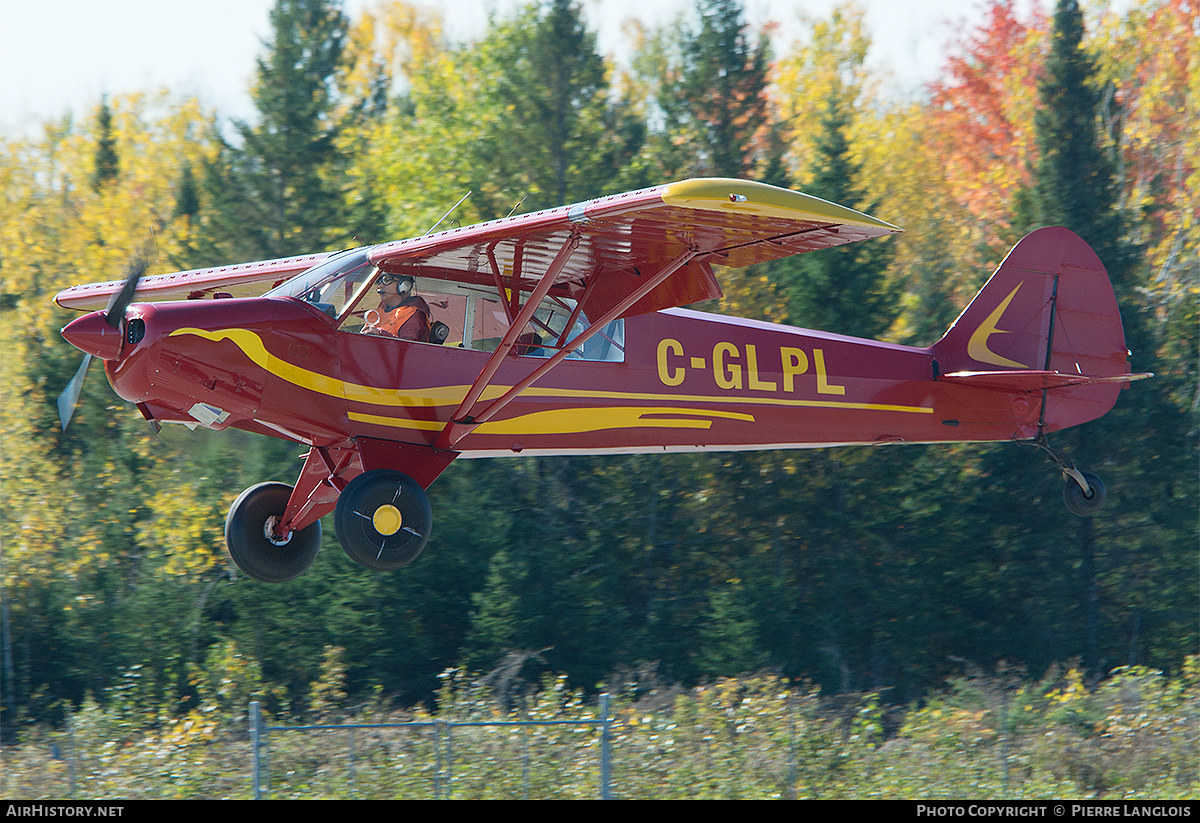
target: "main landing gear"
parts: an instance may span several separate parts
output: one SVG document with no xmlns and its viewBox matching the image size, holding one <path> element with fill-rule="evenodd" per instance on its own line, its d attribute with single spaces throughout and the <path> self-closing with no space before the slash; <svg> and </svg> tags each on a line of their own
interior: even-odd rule
<svg viewBox="0 0 1200 823">
<path fill-rule="evenodd" d="M 239 568 L 251 577 L 264 582 L 286 582 L 303 573 L 314 561 L 320 548 L 321 538 L 321 526 L 319 520 L 282 538 L 276 536 L 275 527 L 285 512 L 293 488 L 285 484 L 272 482 L 259 484 L 246 489 L 232 504 L 227 517 L 225 531 L 226 541 L 231 557 Z"/>
<path fill-rule="evenodd" d="M 1064 503 L 1070 512 L 1081 517 L 1090 517 L 1096 514 L 1103 506 L 1106 500 L 1106 489 L 1100 478 L 1095 474 L 1079 470 L 1065 454 L 1051 447 L 1046 436 L 1041 434 L 1032 443 L 1047 455 L 1049 459 L 1060 467 L 1063 473 L 1065 483 L 1063 491 Z"/>
<path fill-rule="evenodd" d="M 334 510 L 335 533 L 345 552 L 359 564 L 376 571 L 393 571 L 411 563 L 422 551 L 431 532 L 432 518 L 431 504 L 423 488 L 409 476 L 392 470 L 372 470 L 359 475 L 349 482 L 338 497 Z M 293 487 L 280 483 L 264 483 L 249 488 L 235 500 L 227 516 L 225 534 L 230 556 L 242 571 L 259 581 L 277 583 L 294 579 L 311 565 L 319 551 L 322 531 L 319 520 L 284 537 L 278 536 L 277 527 L 287 508 Z"/>
<path fill-rule="evenodd" d="M 340 494 L 334 512 L 335 533 L 345 552 L 359 564 L 377 571 L 392 571 L 411 563 L 422 551 L 431 531 L 432 519 L 431 504 L 424 490 L 415 480 L 397 471 L 380 469 L 366 472 L 353 479 Z"/>
</svg>

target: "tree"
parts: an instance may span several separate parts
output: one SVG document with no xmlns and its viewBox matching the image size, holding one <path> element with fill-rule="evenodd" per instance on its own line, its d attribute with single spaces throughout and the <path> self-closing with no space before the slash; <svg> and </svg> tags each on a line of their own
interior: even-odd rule
<svg viewBox="0 0 1200 823">
<path fill-rule="evenodd" d="M 483 670 L 495 664 L 505 652 L 521 647 L 526 639 L 527 626 L 523 622 L 519 613 L 521 601 L 518 589 L 527 573 L 511 561 L 506 550 L 502 549 L 492 557 L 485 587 L 471 596 L 471 631 L 465 642 L 465 651 L 475 669 Z"/>
<path fill-rule="evenodd" d="M 1111 14 L 1103 16 L 1096 39 L 1101 40 L 1098 69 L 1103 80 L 1102 116 L 1105 131 L 1116 142 L 1116 176 L 1123 206 L 1137 220 L 1129 227 L 1146 250 L 1152 278 L 1143 286 L 1149 292 L 1156 342 L 1161 342 L 1180 379 L 1175 382 L 1178 404 L 1200 409 L 1200 370 L 1197 366 L 1200 293 L 1200 224 L 1193 204 L 1200 202 L 1200 128 L 1195 128 L 1200 107 L 1200 39 L 1196 35 L 1196 7 L 1187 0 L 1143 0 L 1122 17 Z"/>
<path fill-rule="evenodd" d="M 698 6 L 700 21 L 698 28 L 683 33 L 681 75 L 673 89 L 687 108 L 679 114 L 685 123 L 691 119 L 701 135 L 700 152 L 704 173 L 713 176 L 744 177 L 753 175 L 755 163 L 753 149 L 767 120 L 766 77 L 770 43 L 763 34 L 754 42 L 743 17 L 741 4 L 736 0 L 703 0 Z"/>
<path fill-rule="evenodd" d="M 117 178 L 119 170 L 119 157 L 116 150 L 116 139 L 113 133 L 112 112 L 106 99 L 102 99 L 97 119 L 97 129 L 98 133 L 91 184 L 94 191 L 99 192 L 104 186 Z"/>
<path fill-rule="evenodd" d="M 1027 23 L 1017 17 L 1012 0 L 993 0 L 984 24 L 968 35 L 947 62 L 944 78 L 931 84 L 931 148 L 939 155 L 946 177 L 952 180 L 960 202 L 984 225 L 984 242 L 993 242 L 996 232 L 1007 224 L 1015 191 L 1031 182 L 1037 149 L 1033 119 L 1037 101 L 1037 85 L 1044 61 L 1042 53 L 1047 31 L 1047 21 L 1036 11 Z"/>
<path fill-rule="evenodd" d="M 514 20 L 494 26 L 483 51 L 494 70 L 494 86 L 488 91 L 492 103 L 505 114 L 497 123 L 496 145 L 505 169 L 517 179 L 524 178 L 528 196 L 524 209 L 558 206 L 606 193 L 624 161 L 640 148 L 641 132 L 619 105 L 609 101 L 608 69 L 596 49 L 596 36 L 586 28 L 579 5 L 571 0 L 554 0 L 549 4 L 528 6 Z"/>
<path fill-rule="evenodd" d="M 741 581 L 731 580 L 710 592 L 708 609 L 698 633 L 700 640 L 696 657 L 696 669 L 708 676 L 733 676 L 756 671 L 766 660 L 757 643 L 757 637 L 761 630 L 755 623 L 747 605 L 748 598 Z"/>
<path fill-rule="evenodd" d="M 5 734 L 13 711 L 43 718 L 90 689 L 104 702 L 169 705 L 206 700 L 242 675 L 250 687 L 303 700 L 321 671 L 353 700 L 377 686 L 407 702 L 431 696 L 440 672 L 465 660 L 485 667 L 508 648 L 545 649 L 540 661 L 588 688 L 622 664 L 655 660 L 666 677 L 692 681 L 765 663 L 834 691 L 893 686 L 889 699 L 915 700 L 955 668 L 950 657 L 1020 661 L 1034 671 L 1083 652 L 1096 670 L 1127 662 L 1171 669 L 1195 649 L 1195 249 L 1196 135 L 1189 118 L 1200 88 L 1190 4 L 1139 5 L 1103 39 L 1080 42 L 1096 61 L 1097 146 L 1114 149 L 1125 232 L 1155 251 L 1151 267 L 1129 266 L 1122 302 L 1139 367 L 1160 375 L 1135 385 L 1106 419 L 1055 438 L 1085 469 L 1104 463 L 1109 505 L 1087 523 L 1062 513 L 1060 476 L 1031 452 L 1011 445 L 455 462 L 430 490 L 440 520 L 419 562 L 393 575 L 368 575 L 339 551 L 331 533 L 310 575 L 282 586 L 265 586 L 230 572 L 220 525 L 235 491 L 264 478 L 291 480 L 299 466 L 294 445 L 237 431 L 152 434 L 136 411 L 115 400 L 94 366 L 71 431 L 59 433 L 52 398 L 78 367 L 79 357 L 57 334 L 68 318 L 48 297 L 67 284 L 115 276 L 149 225 L 161 223 L 159 271 L 200 265 L 193 242 L 217 217 L 222 196 L 201 173 L 216 157 L 209 115 L 193 101 L 112 98 L 106 127 L 99 116 L 51 123 L 38 140 L 0 140 L 0 347 L 5 353 L 0 392 L 0 580 L 11 639 L 3 673 Z M 478 46 L 448 46 L 430 25 L 412 25 L 406 92 L 378 113 L 389 53 L 365 19 L 352 31 L 321 122 L 336 133 L 331 159 L 314 176 L 338 207 L 310 229 L 329 239 L 386 206 L 392 232 L 422 232 L 467 188 L 480 187 L 457 215 L 465 221 L 506 214 L 519 190 L 533 192 L 530 207 L 594 192 L 629 185 L 619 175 L 641 125 L 614 96 L 585 30 L 574 6 L 547 2 L 494 26 Z M 989 190 L 989 175 L 1027 181 L 1027 216 L 1042 208 L 1033 113 L 1045 38 L 1027 25 L 991 27 L 961 76 L 947 69 L 948 94 L 937 107 L 891 107 L 870 94 L 865 35 L 850 13 L 814 25 L 814 40 L 778 65 L 772 111 L 787 118 L 787 177 L 910 229 L 905 261 L 892 265 L 891 280 L 933 263 L 928 280 L 912 286 L 903 334 L 940 333 L 950 320 L 928 311 L 947 293 L 987 274 L 947 252 L 976 245 L 979 226 L 1011 223 L 1011 190 Z M 786 308 L 757 271 L 736 294 L 740 313 L 784 319 Z M 681 138 L 667 160 L 662 139 L 638 154 L 631 175 L 702 166 Z M 119 172 L 96 192 L 90 184 L 105 136 L 119 139 Z M 267 168 L 235 135 L 221 149 L 230 173 Z M 555 100 L 566 100 L 571 129 L 596 143 L 553 142 Z M 553 96 L 554 66 L 534 52 L 561 41 L 568 96 Z M 812 319 L 816 287 L 794 318 L 846 330 L 865 318 Z M 342 210 L 348 192 L 361 199 L 357 214 Z M 848 311 L 835 283 L 820 288 Z M 249 242 L 233 229 L 221 242 Z M 967 148 L 948 145 L 955 128 Z"/>
<path fill-rule="evenodd" d="M 788 299 L 788 320 L 794 324 L 868 338 L 876 338 L 889 328 L 897 313 L 897 290 L 886 280 L 891 248 L 884 239 L 857 243 L 781 261 L 776 266 L 775 282 Z M 865 193 L 858 187 L 862 169 L 852 156 L 848 133 L 851 125 L 850 105 L 842 88 L 835 86 L 829 91 L 816 142 L 816 154 L 807 189 L 810 194 L 869 212 L 874 210 L 873 205 L 865 203 Z"/>
<path fill-rule="evenodd" d="M 1128 291 L 1133 252 L 1122 234 L 1122 222 L 1117 206 L 1114 153 L 1099 129 L 1101 94 L 1095 61 L 1083 45 L 1084 29 L 1083 14 L 1075 0 L 1059 1 L 1054 15 L 1050 50 L 1038 88 L 1040 104 L 1034 117 L 1038 154 L 1027 218 L 1028 225 L 1062 225 L 1074 227 L 1105 262 L 1119 294 Z"/>
<path fill-rule="evenodd" d="M 838 6 L 827 19 L 812 22 L 809 42 L 797 44 L 771 68 L 771 93 L 764 111 L 768 119 L 760 134 L 760 144 L 768 148 L 761 170 L 772 169 L 770 183 L 792 187 L 856 209 L 873 210 L 880 203 L 878 197 L 867 203 L 861 178 L 868 147 L 881 143 L 887 130 L 875 122 L 882 107 L 875 99 L 864 63 L 870 44 L 860 11 L 851 6 Z M 840 311 L 829 306 L 827 300 L 838 298 L 827 290 L 833 288 L 847 295 L 866 285 L 838 282 L 817 270 L 826 265 L 847 265 L 853 257 L 868 266 L 880 267 L 874 275 L 882 285 L 891 244 L 872 241 L 835 252 L 825 252 L 724 273 L 725 297 L 721 309 L 736 314 L 851 333 L 862 326 L 878 334 L 888 322 L 860 324 L 861 316 L 842 328 L 839 324 L 845 316 L 864 314 L 856 310 Z M 879 300 L 871 299 L 868 313 L 873 319 Z"/>
<path fill-rule="evenodd" d="M 334 116 L 340 127 L 335 146 L 338 154 L 333 179 L 341 181 L 337 186 L 342 205 L 339 224 L 327 228 L 343 238 L 359 238 L 363 244 L 387 240 L 388 200 L 370 167 L 370 159 L 379 136 L 390 114 L 389 99 L 394 82 L 388 54 L 376 44 L 386 36 L 385 29 L 374 15 L 363 10 L 360 18 L 350 31 L 342 71 L 338 78 L 339 104 Z"/>
<path fill-rule="evenodd" d="M 1076 0 L 1059 0 L 1054 16 L 1050 50 L 1039 88 L 1040 106 L 1035 119 L 1038 154 L 1032 185 L 1018 196 L 1017 223 L 1068 225 L 1093 246 L 1111 276 L 1120 304 L 1133 370 L 1154 370 L 1155 344 L 1147 329 L 1139 289 L 1141 250 L 1126 237 L 1115 178 L 1114 149 L 1101 127 L 1102 96 L 1096 63 L 1084 44 L 1084 18 Z M 1070 630 L 1083 654 L 1085 666 L 1094 671 L 1106 664 L 1101 636 L 1105 607 L 1111 612 L 1119 601 L 1123 619 L 1139 624 L 1148 605 L 1130 591 L 1113 590 L 1110 563 L 1141 542 L 1115 526 L 1126 518 L 1153 518 L 1167 563 L 1149 573 L 1156 575 L 1178 562 L 1176 537 L 1185 526 L 1179 508 L 1183 499 L 1195 499 L 1195 483 L 1179 484 L 1177 479 L 1189 474 L 1186 454 L 1194 454 L 1194 441 L 1187 436 L 1188 421 L 1169 400 L 1169 384 L 1161 381 L 1139 389 L 1134 398 L 1124 397 L 1111 414 L 1062 436 L 1074 461 L 1085 465 L 1099 458 L 1101 442 L 1105 460 L 1118 464 L 1117 472 L 1127 478 L 1124 490 L 1128 497 L 1098 520 L 1078 519 L 1068 528 L 1069 542 L 1078 552 L 1078 571 L 1064 588 L 1075 593 Z"/>
<path fill-rule="evenodd" d="M 864 143 L 864 131 L 869 133 L 870 114 L 883 108 L 883 101 L 878 99 L 865 61 L 871 45 L 862 10 L 850 2 L 835 6 L 827 19 L 812 20 L 807 40 L 796 44 L 773 65 L 771 72 L 771 110 L 786 143 L 786 163 L 788 178 L 794 186 L 804 190 L 815 167 L 816 143 L 822 127 L 813 113 L 827 109 L 827 100 L 835 89 L 856 112 L 850 126 L 849 142 L 856 145 Z"/>
<path fill-rule="evenodd" d="M 407 88 L 380 129 L 368 162 L 390 208 L 389 230 L 402 235 L 424 231 L 468 190 L 472 195 L 453 216 L 461 222 L 507 216 L 519 202 L 522 211 L 550 207 L 614 192 L 644 182 L 629 165 L 643 143 L 644 127 L 625 99 L 613 94 L 608 66 L 596 50 L 596 36 L 586 28 L 578 3 L 556 0 L 524 7 L 510 19 L 496 21 L 477 45 L 453 45 L 444 40 L 438 21 L 424 18 L 413 9 L 393 10 L 392 30 L 409 56 L 402 62 Z"/>
<path fill-rule="evenodd" d="M 745 20 L 739 0 L 700 0 L 692 24 L 681 23 L 668 32 L 660 32 L 643 43 L 638 63 L 651 88 L 650 94 L 664 124 L 655 139 L 654 159 L 668 178 L 687 176 L 759 177 L 771 164 L 766 149 L 769 114 L 766 90 L 770 45 L 764 33 L 755 38 Z"/>
<path fill-rule="evenodd" d="M 172 461 L 136 412 L 117 404 L 95 362 L 84 387 L 79 411 L 65 434 L 56 421 L 54 398 L 78 367 L 80 355 L 57 334 L 68 318 L 50 299 L 56 290 L 83 281 L 117 276 L 131 253 L 146 241 L 146 226 L 160 226 L 156 239 L 165 259 L 178 253 L 182 237 L 170 219 L 179 165 L 202 162 L 210 149 L 205 139 L 206 116 L 192 100 L 147 100 L 136 96 L 103 101 L 108 113 L 79 128 L 68 122 L 48 126 L 43 137 L 5 143 L 0 170 L 6 196 L 0 202 L 0 260 L 5 261 L 4 381 L 0 401 L 4 445 L 0 453 L 5 598 L 13 647 L 13 678 L 22 710 L 35 716 L 62 699 L 79 699 L 85 689 L 101 693 L 119 667 L 146 661 L 156 689 L 164 689 L 178 674 L 191 641 L 196 617 L 194 580 L 162 573 L 167 549 L 140 538 L 140 528 L 151 515 L 159 491 L 167 508 L 184 498 L 179 487 L 193 488 L 191 473 L 159 471 Z M 114 135 L 120 135 L 120 174 L 108 179 L 97 193 L 88 185 L 102 146 Z M 202 553 L 205 547 L 194 544 L 187 552 Z"/>
<path fill-rule="evenodd" d="M 338 0 L 278 0 L 271 13 L 273 36 L 266 55 L 258 60 L 257 77 L 252 93 L 259 119 L 256 124 L 234 123 L 240 145 L 225 144 L 221 158 L 209 167 L 207 188 L 213 207 L 209 228 L 216 253 L 241 260 L 277 257 L 320 248 L 330 240 L 330 227 L 340 226 L 341 194 L 333 181 L 339 124 L 334 115 L 338 99 L 336 81 L 342 68 L 349 27 Z"/>
</svg>

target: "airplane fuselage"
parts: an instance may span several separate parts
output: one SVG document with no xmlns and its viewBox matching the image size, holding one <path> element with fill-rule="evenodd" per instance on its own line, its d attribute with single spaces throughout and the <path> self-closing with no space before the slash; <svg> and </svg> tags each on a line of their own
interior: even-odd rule
<svg viewBox="0 0 1200 823">
<path fill-rule="evenodd" d="M 1029 438 L 1036 434 L 1040 404 L 1027 396 L 939 383 L 934 351 L 674 308 L 625 319 L 623 354 L 616 360 L 564 360 L 490 420 L 475 427 L 454 447 L 466 457 L 512 454 L 580 454 L 813 447 L 835 445 Z M 436 345 L 337 330 L 331 318 L 309 304 L 285 297 L 134 305 L 128 316 L 145 330 L 138 342 L 124 341 L 120 357 L 105 362 L 111 383 L 118 394 L 157 420 L 222 428 L 233 426 L 320 446 L 345 446 L 362 437 L 431 447 L 491 354 L 454 345 Z M 544 351 L 507 356 L 482 399 L 498 396 L 544 361 Z"/>
</svg>

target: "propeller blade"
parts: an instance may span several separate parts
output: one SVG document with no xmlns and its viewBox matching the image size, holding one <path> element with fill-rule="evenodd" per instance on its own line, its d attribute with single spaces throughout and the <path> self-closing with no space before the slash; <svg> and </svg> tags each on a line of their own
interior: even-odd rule
<svg viewBox="0 0 1200 823">
<path fill-rule="evenodd" d="M 109 326 L 117 328 L 120 324 L 126 309 L 131 302 L 141 277 L 147 269 L 149 264 L 144 256 L 138 255 L 127 267 L 125 282 L 121 290 L 114 295 L 105 311 L 105 319 Z"/>
<path fill-rule="evenodd" d="M 85 354 L 80 367 L 75 375 L 61 394 L 57 397 L 57 404 L 62 430 L 66 430 L 77 406 L 87 370 L 92 358 L 92 354 Z"/>
<path fill-rule="evenodd" d="M 124 283 L 120 291 L 113 296 L 104 313 L 104 322 L 113 329 L 119 328 L 125 312 L 134 297 L 139 281 L 149 266 L 149 262 L 145 253 L 138 253 L 127 265 Z M 62 431 L 66 430 L 78 404 L 87 370 L 93 357 L 89 352 L 85 356 L 77 372 L 57 399 L 57 405 Z"/>
</svg>

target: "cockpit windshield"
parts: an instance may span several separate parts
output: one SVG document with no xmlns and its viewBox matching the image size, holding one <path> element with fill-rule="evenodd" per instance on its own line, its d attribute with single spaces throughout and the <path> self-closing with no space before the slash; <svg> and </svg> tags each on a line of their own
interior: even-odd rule
<svg viewBox="0 0 1200 823">
<path fill-rule="evenodd" d="M 267 292 L 266 296 L 290 297 L 310 303 L 335 318 L 340 318 L 344 311 L 367 286 L 377 271 L 368 261 L 368 249 L 363 248 L 337 253 L 322 263 Z"/>
</svg>

